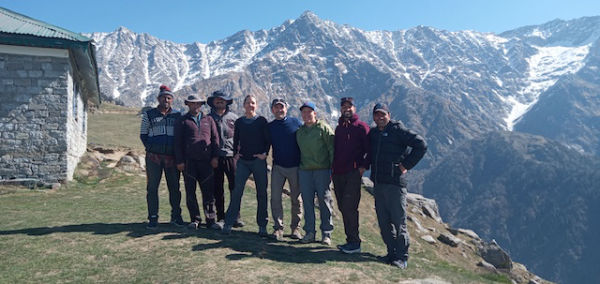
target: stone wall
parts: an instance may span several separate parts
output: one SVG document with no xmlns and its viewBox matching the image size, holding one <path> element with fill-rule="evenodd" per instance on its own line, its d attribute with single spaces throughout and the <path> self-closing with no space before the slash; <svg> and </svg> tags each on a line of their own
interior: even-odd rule
<svg viewBox="0 0 600 284">
<path fill-rule="evenodd" d="M 2 99 L 0 106 L 0 180 L 19 178 L 33 178 L 48 182 L 65 181 L 71 179 L 74 168 L 85 148 L 87 119 L 81 97 L 74 99 L 72 73 L 70 59 L 66 50 L 19 47 L 15 53 L 15 47 L 0 46 L 0 95 Z"/>
</svg>

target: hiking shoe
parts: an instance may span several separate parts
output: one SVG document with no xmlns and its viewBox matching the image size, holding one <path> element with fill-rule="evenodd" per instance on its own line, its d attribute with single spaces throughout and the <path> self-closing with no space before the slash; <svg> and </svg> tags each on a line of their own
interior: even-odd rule
<svg viewBox="0 0 600 284">
<path fill-rule="evenodd" d="M 291 232 L 290 238 L 298 240 L 302 239 L 303 237 L 300 231 L 300 229 L 296 228 L 292 230 L 292 234 Z"/>
<path fill-rule="evenodd" d="M 396 260 L 391 262 L 391 265 L 395 266 L 401 269 L 406 269 L 407 267 L 407 261 L 403 260 Z"/>
<path fill-rule="evenodd" d="M 243 221 L 239 220 L 237 220 L 233 225 L 234 228 L 240 228 L 245 226 L 245 223 Z"/>
<path fill-rule="evenodd" d="M 300 240 L 301 243 L 310 243 L 315 242 L 315 233 L 313 232 L 309 232 L 301 239 Z"/>
<path fill-rule="evenodd" d="M 360 243 L 347 243 L 343 245 L 338 245 L 337 248 L 341 251 L 347 254 L 360 253 L 361 251 Z"/>
<path fill-rule="evenodd" d="M 281 241 L 283 238 L 283 230 L 281 229 L 277 229 L 272 233 L 271 237 L 276 240 L 279 241 Z"/>
<path fill-rule="evenodd" d="M 258 235 L 261 237 L 266 237 L 268 236 L 268 232 L 267 231 L 266 226 L 260 226 L 259 228 Z"/>
<path fill-rule="evenodd" d="M 222 230 L 223 228 L 223 224 L 219 223 L 220 222 L 217 222 L 213 223 L 207 224 L 207 228 L 217 230 Z"/>
<path fill-rule="evenodd" d="M 391 264 L 392 262 L 392 258 L 390 254 L 388 254 L 384 256 L 378 256 L 376 257 L 378 261 L 380 261 L 387 264 Z"/>
<path fill-rule="evenodd" d="M 328 236 L 323 236 L 321 242 L 321 244 L 328 246 L 332 245 L 331 244 L 331 238 Z"/>
<path fill-rule="evenodd" d="M 232 226 L 230 225 L 225 224 L 222 229 L 221 232 L 224 235 L 230 235 L 232 230 Z"/>
<path fill-rule="evenodd" d="M 158 219 L 154 218 L 153 219 L 149 219 L 149 221 L 146 227 L 148 229 L 152 230 L 156 230 L 158 227 Z"/>
<path fill-rule="evenodd" d="M 172 216 L 170 223 L 170 224 L 174 225 L 178 227 L 182 227 L 186 225 L 186 224 L 181 217 L 177 217 L 173 218 Z"/>
<path fill-rule="evenodd" d="M 192 230 L 197 230 L 200 226 L 201 225 L 200 221 L 196 220 L 194 221 L 193 221 L 188 224 L 188 228 Z"/>
</svg>

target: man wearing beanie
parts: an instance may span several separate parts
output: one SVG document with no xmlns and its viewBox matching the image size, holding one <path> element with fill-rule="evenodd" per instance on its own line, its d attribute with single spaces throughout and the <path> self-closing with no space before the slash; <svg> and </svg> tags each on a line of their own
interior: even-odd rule
<svg viewBox="0 0 600 284">
<path fill-rule="evenodd" d="M 171 224 L 178 226 L 183 226 L 186 224 L 182 221 L 180 203 L 181 197 L 179 181 L 180 179 L 180 174 L 175 165 L 174 148 L 174 128 L 175 122 L 181 117 L 180 113 L 172 110 L 171 106 L 175 97 L 167 86 L 162 85 L 157 98 L 159 105 L 142 113 L 142 119 L 140 131 L 140 138 L 146 150 L 147 195 L 148 217 L 149 221 L 147 227 L 149 229 L 156 229 L 158 226 L 158 213 L 159 209 L 158 190 L 159 184 L 162 177 L 162 172 L 164 171 L 169 193 L 169 200 L 171 207 Z"/>
<path fill-rule="evenodd" d="M 337 246 L 344 253 L 361 253 L 361 241 L 359 237 L 359 215 L 358 208 L 361 196 L 361 190 L 362 176 L 364 172 L 368 167 L 368 163 L 366 156 L 369 146 L 368 136 L 369 127 L 365 122 L 361 121 L 356 113 L 356 109 L 352 97 L 345 97 L 341 99 L 341 114 L 338 125 L 335 130 L 334 154 L 334 158 L 332 170 L 332 178 L 338 207 L 342 214 L 346 239 L 346 244 Z"/>
</svg>

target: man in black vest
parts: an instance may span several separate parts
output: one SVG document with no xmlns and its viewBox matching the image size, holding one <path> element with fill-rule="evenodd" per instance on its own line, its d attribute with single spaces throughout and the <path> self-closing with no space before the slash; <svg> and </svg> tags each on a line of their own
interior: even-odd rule
<svg viewBox="0 0 600 284">
<path fill-rule="evenodd" d="M 383 240 L 387 247 L 387 255 L 383 257 L 385 262 L 404 270 L 407 266 L 409 239 L 406 223 L 406 210 L 407 204 L 406 197 L 407 193 L 405 175 L 407 171 L 413 168 L 422 158 L 426 152 L 427 148 L 425 140 L 414 132 L 403 127 L 402 123 L 391 120 L 391 115 L 389 109 L 386 105 L 377 103 L 373 110 L 373 119 L 376 124 L 369 132 L 370 147 L 369 156 L 371 163 L 371 179 L 374 183 L 375 206 L 380 230 Z"/>
</svg>

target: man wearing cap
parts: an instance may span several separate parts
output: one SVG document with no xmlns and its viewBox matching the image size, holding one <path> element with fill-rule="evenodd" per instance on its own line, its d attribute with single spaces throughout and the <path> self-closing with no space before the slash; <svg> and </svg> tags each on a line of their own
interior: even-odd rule
<svg viewBox="0 0 600 284">
<path fill-rule="evenodd" d="M 323 120 L 317 120 L 316 108 L 314 102 L 306 102 L 300 107 L 302 118 L 305 124 L 300 127 L 296 133 L 297 142 L 300 149 L 301 157 L 300 161 L 299 180 L 300 188 L 303 201 L 305 225 L 304 226 L 305 235 L 300 242 L 305 243 L 314 242 L 316 233 L 315 226 L 315 220 L 314 197 L 316 193 L 318 198 L 321 224 L 320 227 L 322 235 L 321 243 L 329 246 L 331 243 L 331 234 L 334 228 L 331 214 L 333 201 L 331 192 L 329 187 L 331 174 L 331 166 L 333 161 L 334 147 L 334 133 L 330 126 Z"/>
<path fill-rule="evenodd" d="M 227 175 L 228 187 L 231 195 L 235 187 L 234 180 L 235 182 L 236 161 L 234 158 L 233 147 L 234 125 L 239 116 L 230 111 L 230 106 L 234 100 L 221 91 L 214 91 L 207 100 L 207 104 L 211 107 L 211 111 L 209 115 L 212 117 L 216 124 L 220 145 L 218 152 L 218 165 L 214 170 L 214 191 L 216 203 L 217 219 L 221 225 L 224 221 L 225 216 L 224 193 L 224 180 Z M 239 215 L 238 215 L 233 227 L 241 227 L 244 225 Z"/>
<path fill-rule="evenodd" d="M 196 183 L 199 184 L 202 194 L 203 209 L 206 220 L 207 227 L 215 229 L 222 229 L 217 223 L 216 216 L 214 192 L 214 181 L 213 168 L 216 168 L 218 164 L 218 154 L 219 148 L 218 135 L 215 123 L 211 116 L 205 115 L 201 112 L 201 106 L 206 102 L 194 95 L 191 95 L 184 101 L 190 110 L 177 121 L 174 129 L 175 135 L 174 139 L 176 164 L 179 171 L 183 173 L 186 193 L 186 204 L 190 215 L 191 221 L 189 225 L 190 229 L 197 229 L 202 222 L 196 195 Z"/>
<path fill-rule="evenodd" d="M 391 113 L 386 105 L 378 103 L 373 107 L 373 119 L 376 125 L 369 131 L 370 149 L 368 155 L 371 162 L 371 179 L 374 183 L 374 191 L 376 212 L 382 238 L 387 248 L 387 255 L 383 258 L 385 262 L 403 269 L 407 267 L 409 240 L 406 222 L 406 197 L 407 193 L 405 176 L 407 171 L 413 168 L 422 158 L 428 149 L 425 140 L 414 132 L 405 128 L 400 122 L 391 120 Z"/>
<path fill-rule="evenodd" d="M 368 162 L 365 158 L 369 148 L 369 142 L 368 137 L 369 127 L 365 122 L 361 121 L 356 113 L 356 109 L 352 97 L 345 97 L 341 99 L 341 114 L 335 132 L 334 155 L 332 171 L 332 177 L 336 199 L 339 209 L 342 214 L 346 239 L 346 244 L 337 246 L 344 253 L 361 253 L 361 240 L 359 236 L 359 215 L 358 208 L 361 196 L 361 190 L 362 176 L 364 172 L 368 167 Z"/>
<path fill-rule="evenodd" d="M 158 226 L 158 213 L 159 209 L 158 192 L 158 187 L 164 170 L 169 194 L 169 200 L 171 207 L 171 223 L 177 226 L 184 226 L 185 224 L 181 217 L 181 212 L 180 203 L 181 197 L 179 181 L 180 175 L 175 165 L 174 148 L 174 127 L 176 120 L 180 118 L 180 113 L 172 110 L 171 105 L 175 96 L 167 86 L 162 85 L 157 98 L 159 105 L 155 108 L 142 112 L 142 118 L 140 130 L 140 138 L 146 150 L 147 195 L 148 217 L 149 221 L 147 227 L 149 229 L 156 229 Z"/>
<path fill-rule="evenodd" d="M 273 158 L 271 176 L 271 206 L 274 225 L 273 239 L 280 240 L 283 238 L 283 214 L 282 195 L 285 182 L 288 181 L 290 188 L 291 210 L 291 238 L 296 239 L 302 238 L 299 228 L 299 224 L 302 216 L 302 201 L 298 181 L 298 168 L 300 161 L 300 151 L 296 139 L 296 132 L 302 124 L 297 118 L 287 116 L 287 104 L 284 99 L 279 98 L 273 100 L 271 104 L 271 110 L 275 119 L 268 124 L 269 133 L 272 145 Z"/>
</svg>

